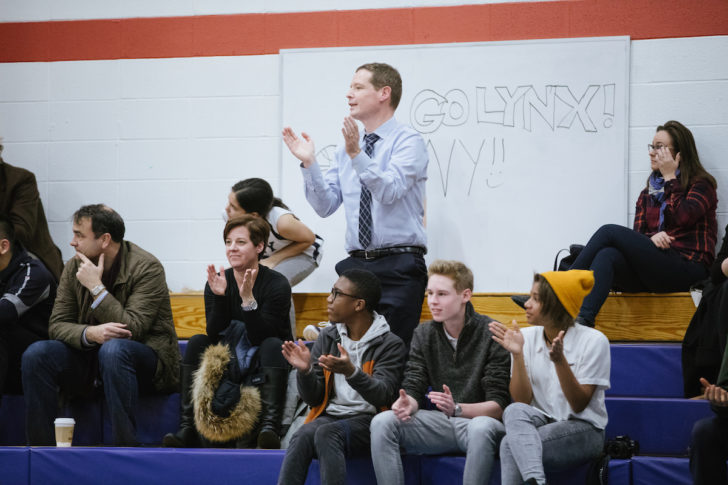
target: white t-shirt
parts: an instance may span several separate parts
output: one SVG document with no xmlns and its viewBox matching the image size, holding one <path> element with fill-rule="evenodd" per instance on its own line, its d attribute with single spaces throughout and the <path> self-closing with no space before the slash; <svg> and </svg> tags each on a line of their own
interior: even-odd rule
<svg viewBox="0 0 728 485">
<path fill-rule="evenodd" d="M 543 327 L 539 326 L 528 327 L 520 330 L 524 337 L 524 359 L 533 394 L 531 405 L 558 421 L 562 421 L 575 418 L 589 422 L 599 429 L 604 429 L 608 421 L 604 391 L 610 387 L 610 377 L 611 359 L 609 342 L 605 335 L 595 329 L 576 324 L 568 329 L 564 338 L 564 354 L 579 384 L 591 384 L 597 386 L 587 407 L 579 413 L 574 413 L 563 392 L 553 363 L 549 357 L 549 350 L 543 335 Z"/>
<path fill-rule="evenodd" d="M 274 206 L 270 211 L 266 219 L 270 225 L 271 229 L 264 257 L 265 258 L 291 244 L 293 241 L 286 239 L 277 232 L 277 224 L 280 217 L 286 214 L 293 214 L 291 211 L 280 207 Z M 323 239 L 316 234 L 314 243 L 302 252 L 311 257 L 318 266 L 322 256 L 322 251 Z"/>
</svg>

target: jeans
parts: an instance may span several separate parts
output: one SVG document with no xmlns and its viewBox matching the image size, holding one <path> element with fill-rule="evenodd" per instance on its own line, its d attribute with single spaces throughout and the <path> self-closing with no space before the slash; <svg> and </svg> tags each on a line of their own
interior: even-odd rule
<svg viewBox="0 0 728 485">
<path fill-rule="evenodd" d="M 504 427 L 501 422 L 491 417 L 483 416 L 472 418 L 451 418 L 439 411 L 419 410 L 406 422 L 399 420 L 391 410 L 376 415 L 371 424 L 371 453 L 378 485 L 404 485 L 404 474 L 400 452 L 402 448 L 406 453 L 425 454 L 466 453 L 466 458 L 462 485 L 488 484 L 499 442 L 504 433 Z"/>
<path fill-rule="evenodd" d="M 59 387 L 67 396 L 79 395 L 87 391 L 95 373 L 93 366 L 97 365 L 110 415 L 114 442 L 118 446 L 137 446 L 135 414 L 140 390 L 147 392 L 153 390 L 153 379 L 157 365 L 157 355 L 149 346 L 135 341 L 124 339 L 111 339 L 98 348 L 98 365 L 95 350 L 84 351 L 75 349 L 60 341 L 50 340 L 36 342 L 27 349 L 22 358 L 22 377 L 26 407 L 26 429 L 28 444 L 34 446 L 55 446 L 54 420 L 57 415 Z"/>
<path fill-rule="evenodd" d="M 369 425 L 372 419 L 372 415 L 358 415 L 351 417 L 336 417 L 325 414 L 304 425 L 295 433 L 291 440 L 282 464 L 278 480 L 278 485 L 301 485 L 305 483 L 310 463 L 314 457 L 318 457 L 320 469 L 320 484 L 325 485 L 344 485 L 346 481 L 346 467 L 345 458 L 367 454 L 370 444 Z"/>
<path fill-rule="evenodd" d="M 382 288 L 381 297 L 377 311 L 385 317 L 392 331 L 403 340 L 408 349 L 415 328 L 419 324 L 427 281 L 427 270 L 423 256 L 409 253 L 386 256 L 376 259 L 368 260 L 361 258 L 349 257 L 336 264 L 336 270 L 339 275 L 349 269 L 363 269 L 372 272 L 379 278 Z"/>
<path fill-rule="evenodd" d="M 501 475 L 501 485 L 519 485 L 530 479 L 535 479 L 538 484 L 545 484 L 545 469 L 552 470 L 567 469 L 585 462 L 596 457 L 601 453 L 604 443 L 604 432 L 586 421 L 578 420 L 556 421 L 529 405 L 522 403 L 513 403 L 506 408 L 503 417 L 506 433 L 500 445 Z"/>
<path fill-rule="evenodd" d="M 593 269 L 595 281 L 593 289 L 584 300 L 579 315 L 588 323 L 593 324 L 612 287 L 617 287 L 621 290 L 631 292 L 647 291 L 661 293 L 680 291 L 687 291 L 692 284 L 708 276 L 708 269 L 704 264 L 687 260 L 674 249 L 663 250 L 654 245 L 649 237 L 623 226 L 608 224 L 597 230 L 575 261 L 571 269 Z"/>
<path fill-rule="evenodd" d="M 728 418 L 715 416 L 700 420 L 693 426 L 690 449 L 690 468 L 694 485 L 715 485 L 728 483 L 728 475 L 726 471 L 726 459 L 728 459 Z"/>
</svg>

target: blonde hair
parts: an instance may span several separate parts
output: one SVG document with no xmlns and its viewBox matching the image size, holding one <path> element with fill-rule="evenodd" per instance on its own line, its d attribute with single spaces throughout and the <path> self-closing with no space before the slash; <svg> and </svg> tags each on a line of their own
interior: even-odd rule
<svg viewBox="0 0 728 485">
<path fill-rule="evenodd" d="M 441 275 L 451 278 L 454 282 L 454 286 L 457 292 L 459 293 L 467 289 L 473 290 L 473 273 L 466 265 L 461 262 L 452 260 L 436 260 L 431 263 L 428 269 L 428 278 L 434 275 Z"/>
</svg>

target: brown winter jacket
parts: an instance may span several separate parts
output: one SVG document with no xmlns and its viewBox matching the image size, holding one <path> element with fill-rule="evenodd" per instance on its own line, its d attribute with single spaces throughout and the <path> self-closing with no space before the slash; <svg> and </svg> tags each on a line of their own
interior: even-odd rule
<svg viewBox="0 0 728 485">
<path fill-rule="evenodd" d="M 98 323 L 117 322 L 125 324 L 132 333 L 133 339 L 149 346 L 157 353 L 158 361 L 153 381 L 156 389 L 161 392 L 172 392 L 178 389 L 180 353 L 172 316 L 169 293 L 162 264 L 152 255 L 131 242 L 123 241 L 122 259 L 118 275 L 112 289 L 95 309 L 91 309 L 93 298 L 91 294 L 76 278 L 79 262 L 75 257 L 67 262 L 63 271 L 49 325 L 50 338 L 62 341 L 75 349 L 83 349 L 82 336 L 91 312 Z"/>
<path fill-rule="evenodd" d="M 13 224 L 17 238 L 27 250 L 33 253 L 41 260 L 58 282 L 63 268 L 61 253 L 51 238 L 46 218 L 34 174 L 27 170 L 7 164 L 0 157 L 0 212 L 4 213 Z"/>
</svg>

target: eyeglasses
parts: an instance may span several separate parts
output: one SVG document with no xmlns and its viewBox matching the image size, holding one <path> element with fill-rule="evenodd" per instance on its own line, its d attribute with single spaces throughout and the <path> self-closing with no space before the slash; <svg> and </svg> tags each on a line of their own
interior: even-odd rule
<svg viewBox="0 0 728 485">
<path fill-rule="evenodd" d="M 345 293 L 341 291 L 335 287 L 334 286 L 331 290 L 330 294 L 333 295 L 333 300 L 334 300 L 340 295 L 349 297 L 355 299 L 361 299 L 361 297 Z"/>
<path fill-rule="evenodd" d="M 648 149 L 648 153 L 650 153 L 653 151 L 657 151 L 663 148 L 674 148 L 671 146 L 658 144 L 658 145 L 647 144 Z"/>
</svg>

